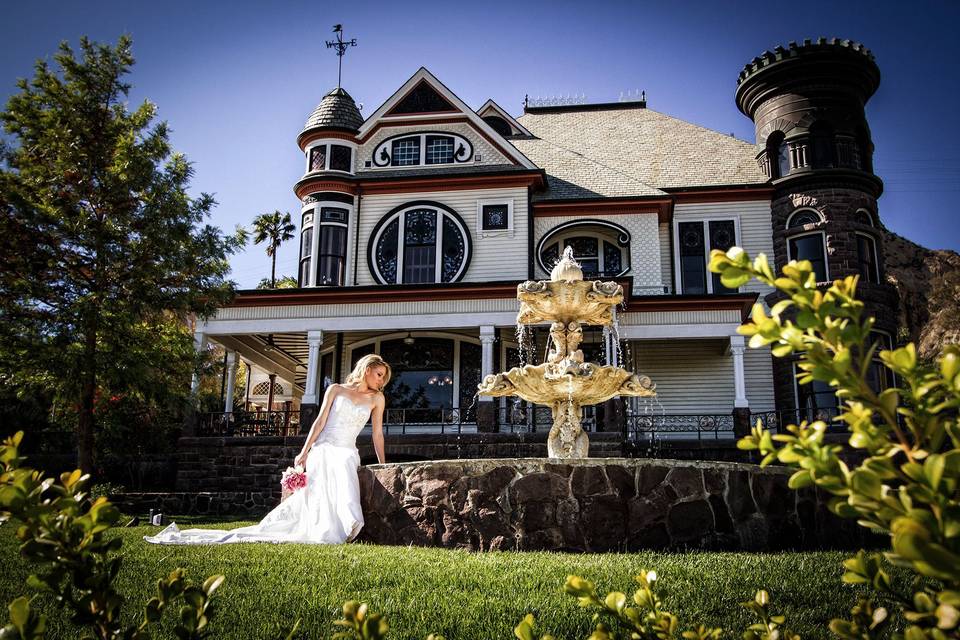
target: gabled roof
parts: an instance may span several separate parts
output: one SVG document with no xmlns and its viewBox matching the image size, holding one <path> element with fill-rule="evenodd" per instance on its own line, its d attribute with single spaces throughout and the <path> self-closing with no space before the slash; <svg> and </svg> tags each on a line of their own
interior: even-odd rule
<svg viewBox="0 0 960 640">
<path fill-rule="evenodd" d="M 493 115 L 499 116 L 503 119 L 513 128 L 517 131 L 519 135 L 531 136 L 532 134 L 492 99 L 488 99 L 486 103 L 477 110 L 477 114 L 482 118 Z"/>
<path fill-rule="evenodd" d="M 538 169 L 520 150 L 511 145 L 476 113 L 425 68 L 421 67 L 368 118 L 359 129 L 358 137 L 362 138 L 378 124 L 387 124 L 392 121 L 407 123 L 414 122 L 419 119 L 428 119 L 434 122 L 449 118 L 465 118 L 488 138 L 496 140 L 512 161 L 528 169 Z M 394 114 L 390 113 L 415 90 L 423 91 L 425 85 L 429 86 L 444 100 L 453 106 L 455 110 L 435 111 L 421 114 L 411 113 Z"/>
<path fill-rule="evenodd" d="M 626 195 L 640 196 L 677 188 L 761 184 L 769 181 L 755 160 L 756 149 L 753 144 L 640 106 L 636 103 L 615 103 L 607 105 L 583 105 L 544 109 L 531 108 L 518 119 L 536 138 L 514 138 L 509 141 L 546 171 L 550 189 L 538 199 L 561 199 Z"/>
</svg>

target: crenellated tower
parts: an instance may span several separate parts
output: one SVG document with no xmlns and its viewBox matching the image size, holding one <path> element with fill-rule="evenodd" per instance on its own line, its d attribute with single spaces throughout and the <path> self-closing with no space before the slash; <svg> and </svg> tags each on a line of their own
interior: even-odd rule
<svg viewBox="0 0 960 640">
<path fill-rule="evenodd" d="M 811 259 L 820 282 L 826 283 L 854 274 L 860 274 L 859 294 L 869 313 L 876 317 L 877 338 L 887 345 L 896 339 L 897 300 L 894 289 L 885 283 L 881 224 L 876 203 L 884 184 L 873 172 L 873 144 L 865 113 L 865 105 L 880 85 L 880 71 L 871 52 L 862 45 L 848 40 L 819 38 L 772 49 L 752 60 L 739 74 L 736 101 L 740 110 L 755 122 L 757 161 L 774 186 L 771 204 L 774 252 L 778 270 L 791 259 Z M 777 406 L 782 409 L 798 407 L 822 409 L 837 401 L 831 390 L 817 385 L 796 385 L 794 362 L 774 359 Z"/>
</svg>

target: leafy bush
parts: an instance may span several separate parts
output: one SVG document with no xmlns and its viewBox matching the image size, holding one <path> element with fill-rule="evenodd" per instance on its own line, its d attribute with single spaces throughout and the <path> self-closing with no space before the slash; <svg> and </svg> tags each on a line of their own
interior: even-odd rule
<svg viewBox="0 0 960 640">
<path fill-rule="evenodd" d="M 120 514 L 103 496 L 91 500 L 85 489 L 90 478 L 78 470 L 61 474 L 59 481 L 43 477 L 42 473 L 22 466 L 18 450 L 24 433 L 20 432 L 0 445 L 0 522 L 13 518 L 20 522 L 16 535 L 21 542 L 20 553 L 23 558 L 38 565 L 40 570 L 28 578 L 28 586 L 50 594 L 58 604 L 72 613 L 70 621 L 85 629 L 88 637 L 100 640 L 145 640 L 151 637 L 150 628 L 160 624 L 167 608 L 179 606 L 172 631 L 181 639 L 197 640 L 208 636 L 207 626 L 212 613 L 210 598 L 225 579 L 219 575 L 211 576 L 199 586 L 185 578 L 183 570 L 178 568 L 157 582 L 157 596 L 147 601 L 140 625 L 125 627 L 119 621 L 124 598 L 113 586 L 122 560 L 117 554 L 123 541 L 105 535 L 118 521 Z M 0 639 L 37 640 L 46 637 L 45 617 L 32 608 L 27 597 L 19 597 L 9 605 L 10 623 L 0 630 Z"/>
</svg>

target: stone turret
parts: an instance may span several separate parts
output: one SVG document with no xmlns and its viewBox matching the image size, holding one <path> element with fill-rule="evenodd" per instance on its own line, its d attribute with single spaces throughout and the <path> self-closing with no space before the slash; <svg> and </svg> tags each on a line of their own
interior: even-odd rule
<svg viewBox="0 0 960 640">
<path fill-rule="evenodd" d="M 873 172 L 873 144 L 865 113 L 865 105 L 880 85 L 880 72 L 872 53 L 861 44 L 848 40 L 820 38 L 782 46 L 763 53 L 746 65 L 739 75 L 736 97 L 738 108 L 755 122 L 757 161 L 772 183 L 772 222 L 775 257 L 778 269 L 791 259 L 811 259 L 822 283 L 860 273 L 859 291 L 869 313 L 877 317 L 877 328 L 888 340 L 896 338 L 896 295 L 884 276 L 882 232 L 876 203 L 884 184 Z M 777 359 L 774 366 L 778 408 L 792 408 L 810 399 L 811 390 L 795 389 L 793 363 Z"/>
</svg>

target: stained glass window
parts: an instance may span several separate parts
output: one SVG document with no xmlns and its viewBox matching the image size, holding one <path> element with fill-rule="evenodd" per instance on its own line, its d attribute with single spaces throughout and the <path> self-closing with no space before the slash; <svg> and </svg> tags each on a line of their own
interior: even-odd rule
<svg viewBox="0 0 960 640">
<path fill-rule="evenodd" d="M 437 228 L 436 230 L 437 214 L 435 210 L 424 209 L 408 211 L 405 216 L 404 247 L 404 260 L 403 283 L 424 283 L 435 282 Z"/>
<path fill-rule="evenodd" d="M 620 247 L 603 240 L 604 262 L 604 275 L 609 276 L 619 275 L 622 270 L 622 253 Z"/>
<path fill-rule="evenodd" d="M 342 145 L 331 145 L 330 154 L 330 169 L 348 172 L 352 172 L 352 152 L 350 147 Z"/>
<path fill-rule="evenodd" d="M 426 164 L 441 164 L 452 163 L 454 160 L 454 142 L 453 137 L 429 135 L 426 138 Z"/>
<path fill-rule="evenodd" d="M 428 208 L 412 208 L 387 220 L 375 243 L 369 248 L 376 253 L 371 257 L 376 267 L 375 277 L 384 284 L 451 282 L 458 279 L 463 272 L 468 255 L 468 240 L 462 226 L 453 215 L 443 210 Z"/>
<path fill-rule="evenodd" d="M 704 231 L 702 222 L 679 222 L 679 235 L 682 294 L 706 294 L 706 272 Z"/>
<path fill-rule="evenodd" d="M 381 276 L 387 284 L 393 284 L 397 282 L 397 263 L 398 249 L 399 219 L 395 219 L 387 224 L 378 241 L 375 251 L 375 260 L 377 268 Z"/>
<path fill-rule="evenodd" d="M 598 277 L 600 270 L 599 265 L 598 242 L 597 237 L 585 236 L 568 238 L 565 241 L 565 245 L 572 247 L 574 258 L 580 265 L 585 277 Z"/>
<path fill-rule="evenodd" d="M 809 210 L 800 210 L 791 215 L 789 221 L 788 228 L 797 228 L 802 227 L 808 224 L 815 224 L 821 222 L 822 218 L 816 212 Z"/>
<path fill-rule="evenodd" d="M 411 137 L 394 140 L 392 143 L 392 153 L 391 164 L 394 166 L 407 166 L 420 164 L 420 137 Z"/>
<path fill-rule="evenodd" d="M 465 248 L 464 239 L 457 226 L 450 218 L 445 216 L 443 220 L 442 263 L 442 276 L 441 280 L 444 282 L 450 282 L 454 280 L 464 261 L 465 255 Z"/>
<path fill-rule="evenodd" d="M 724 220 L 720 221 L 709 221 L 710 250 L 720 250 L 725 252 L 735 245 L 736 241 L 735 228 L 733 220 Z M 713 293 L 736 293 L 737 289 L 731 289 L 723 285 L 719 274 L 712 274 Z"/>
<path fill-rule="evenodd" d="M 325 169 L 326 153 L 326 145 L 320 145 L 310 149 L 310 171 L 322 171 Z"/>
<path fill-rule="evenodd" d="M 543 249 L 541 256 L 543 265 L 549 270 L 551 270 L 559 260 L 559 243 L 552 243 Z"/>
<path fill-rule="evenodd" d="M 482 229 L 486 231 L 501 230 L 505 230 L 509 228 L 509 206 L 506 203 L 502 204 L 482 205 Z"/>
</svg>

